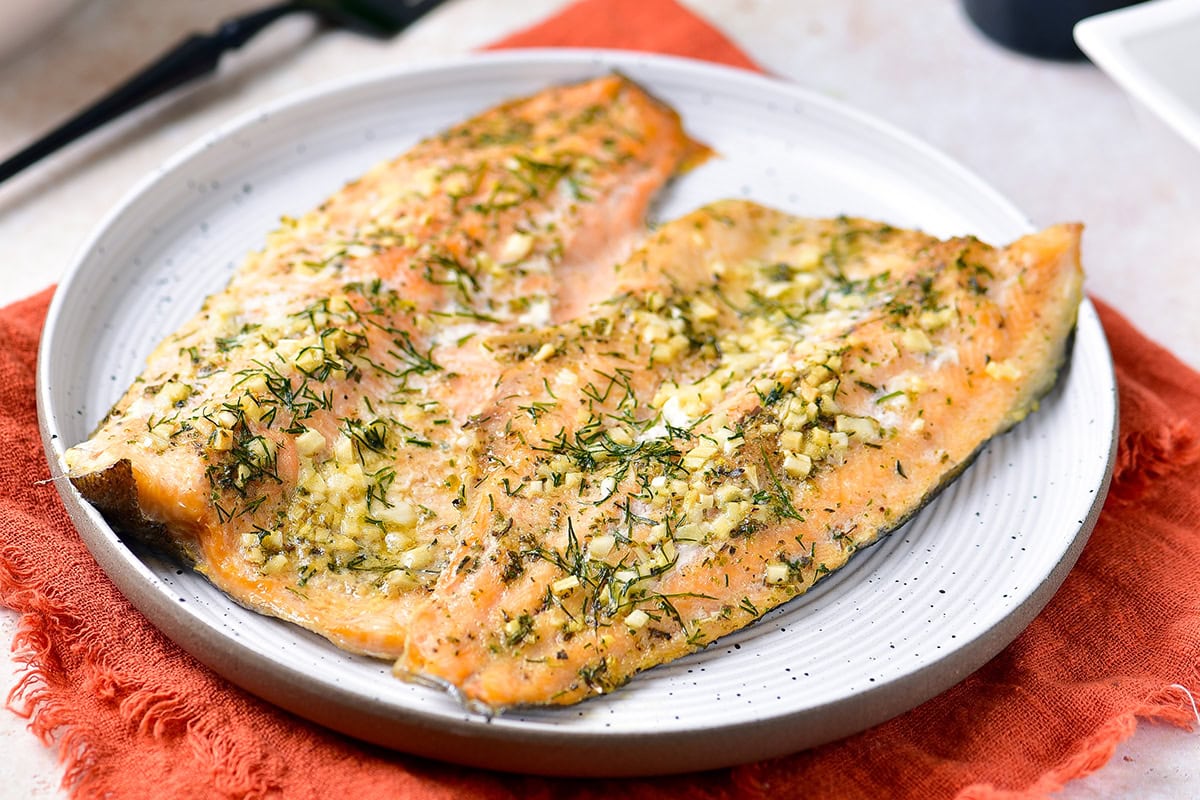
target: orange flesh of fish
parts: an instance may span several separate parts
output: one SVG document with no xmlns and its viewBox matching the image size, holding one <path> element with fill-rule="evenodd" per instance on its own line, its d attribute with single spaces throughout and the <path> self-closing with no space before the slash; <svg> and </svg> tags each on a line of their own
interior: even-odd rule
<svg viewBox="0 0 1200 800">
<path fill-rule="evenodd" d="M 506 103 L 424 142 L 345 187 L 315 211 L 283 224 L 196 317 L 152 352 L 146 369 L 89 440 L 68 451 L 67 462 L 74 484 L 110 516 L 181 555 L 239 603 L 305 626 L 354 651 L 395 658 L 403 649 L 409 614 L 428 595 L 453 541 L 473 436 L 466 423 L 488 397 L 498 366 L 480 344 L 484 336 L 572 317 L 598 297 L 586 269 L 622 259 L 640 236 L 651 197 L 672 175 L 704 150 L 685 135 L 675 113 L 620 76 L 609 76 Z"/>
<path fill-rule="evenodd" d="M 398 674 L 450 685 L 464 698 L 490 707 L 573 702 L 611 690 L 642 670 L 691 652 L 797 595 L 910 516 L 965 467 L 984 442 L 1021 420 L 1053 384 L 1080 303 L 1079 226 L 1060 225 L 997 250 L 971 238 L 945 241 L 857 219 L 803 220 L 741 201 L 726 201 L 663 226 L 617 273 L 619 294 L 572 323 L 494 340 L 496 356 L 512 365 L 500 377 L 493 404 L 480 414 L 479 484 L 468 497 L 458 547 L 429 599 L 416 613 Z"/>
<path fill-rule="evenodd" d="M 286 222 L 201 313 L 152 353 L 147 369 L 90 439 L 67 453 L 73 481 L 107 514 L 184 556 L 239 603 L 308 627 L 348 649 L 396 659 L 398 674 L 451 685 L 462 697 L 492 707 L 573 702 L 614 689 L 637 672 L 699 648 L 798 594 L 904 520 L 963 469 L 983 442 L 1024 418 L 1053 383 L 1080 302 L 1079 226 L 1058 226 L 998 250 L 970 238 L 945 241 L 859 219 L 804 220 L 742 201 L 723 201 L 667 224 L 628 259 L 652 195 L 674 173 L 703 155 L 673 113 L 620 77 L 608 77 L 508 103 L 431 139 L 352 184 L 309 215 Z"/>
</svg>

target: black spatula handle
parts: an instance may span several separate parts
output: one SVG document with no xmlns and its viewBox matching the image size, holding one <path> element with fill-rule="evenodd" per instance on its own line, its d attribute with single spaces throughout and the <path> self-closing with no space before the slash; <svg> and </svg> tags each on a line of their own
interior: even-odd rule
<svg viewBox="0 0 1200 800">
<path fill-rule="evenodd" d="M 272 22 L 298 8 L 291 2 L 275 5 L 225 22 L 212 34 L 194 34 L 186 38 L 152 64 L 99 100 L 24 149 L 0 164 L 0 183 L 46 156 L 146 101 L 216 70 L 222 54 L 239 47 Z"/>
</svg>

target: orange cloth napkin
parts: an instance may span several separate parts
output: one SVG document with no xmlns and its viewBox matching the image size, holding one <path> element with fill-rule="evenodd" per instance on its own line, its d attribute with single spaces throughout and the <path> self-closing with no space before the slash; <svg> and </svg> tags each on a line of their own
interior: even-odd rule
<svg viewBox="0 0 1200 800">
<path fill-rule="evenodd" d="M 580 781 L 504 775 L 433 762 L 364 745 L 291 716 L 224 682 L 160 634 L 115 589 L 80 543 L 50 483 L 37 430 L 34 396 L 34 355 L 51 290 L 0 311 L 0 435 L 7 453 L 0 466 L 0 601 L 22 614 L 14 647 L 26 670 L 9 698 L 11 708 L 30 717 L 33 732 L 59 745 L 65 764 L 65 783 L 76 797 L 157 798 L 594 797 L 598 798 L 855 797 L 1037 797 L 1101 766 L 1142 717 L 1188 727 L 1194 714 L 1183 688 L 1200 695 L 1200 488 L 1189 465 L 1200 459 L 1200 377 L 1100 303 L 1102 319 L 1113 350 L 1120 392 L 1122 434 L 1113 489 L 1090 541 L 1062 589 L 1032 625 L 1001 654 L 958 686 L 906 714 L 846 740 L 795 755 L 731 769 L 658 779 Z M 505 41 L 503 45 L 584 45 L 660 50 L 753 67 L 752 63 L 714 29 L 669 0 L 584 0 L 547 22 Z"/>
</svg>

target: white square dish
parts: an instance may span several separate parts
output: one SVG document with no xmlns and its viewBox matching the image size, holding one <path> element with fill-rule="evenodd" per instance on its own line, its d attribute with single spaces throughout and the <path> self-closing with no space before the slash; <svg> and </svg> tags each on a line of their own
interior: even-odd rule
<svg viewBox="0 0 1200 800">
<path fill-rule="evenodd" d="M 1157 0 L 1081 20 L 1074 28 L 1074 38 L 1085 54 L 1117 83 L 1193 145 L 1200 149 L 1200 0 Z"/>
</svg>

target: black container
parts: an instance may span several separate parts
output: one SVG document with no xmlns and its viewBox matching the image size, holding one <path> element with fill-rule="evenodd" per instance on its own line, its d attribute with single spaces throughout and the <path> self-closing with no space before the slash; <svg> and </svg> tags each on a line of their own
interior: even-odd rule
<svg viewBox="0 0 1200 800">
<path fill-rule="evenodd" d="M 1063 60 L 1075 60 L 1085 58 L 1073 40 L 1072 29 L 1076 22 L 1090 16 L 1134 4 L 1145 0 L 1017 0 L 962 0 L 965 12 L 978 29 L 997 43 L 1016 51 L 1043 58 Z"/>
</svg>

